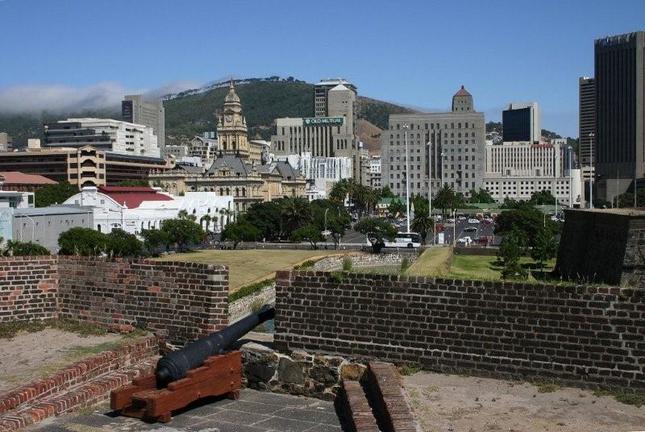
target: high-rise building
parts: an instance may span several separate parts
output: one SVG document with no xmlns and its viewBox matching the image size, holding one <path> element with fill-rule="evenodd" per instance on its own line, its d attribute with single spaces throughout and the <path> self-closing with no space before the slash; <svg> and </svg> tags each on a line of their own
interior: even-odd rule
<svg viewBox="0 0 645 432">
<path fill-rule="evenodd" d="M 515 102 L 509 104 L 507 108 L 503 112 L 503 142 L 525 142 L 536 143 L 540 142 L 541 136 L 539 108 L 537 102 L 525 103 L 519 103 Z"/>
<path fill-rule="evenodd" d="M 12 147 L 12 137 L 5 132 L 0 132 L 0 151 L 11 151 Z"/>
<path fill-rule="evenodd" d="M 127 95 L 122 102 L 122 119 L 127 122 L 145 125 L 151 127 L 154 133 L 157 137 L 157 142 L 163 156 L 164 152 L 165 144 L 165 109 L 161 100 L 152 102 L 144 100 L 142 95 Z"/>
<path fill-rule="evenodd" d="M 594 173 L 594 169 L 591 151 L 592 149 L 592 141 L 596 132 L 596 106 L 595 83 L 594 78 L 586 77 L 580 77 L 579 83 L 579 160 L 582 177 L 582 182 L 587 185 Z M 588 187 L 585 186 L 583 192 L 585 199 L 588 199 Z"/>
<path fill-rule="evenodd" d="M 157 137 L 153 132 L 153 128 L 143 125 L 109 119 L 87 118 L 72 118 L 65 120 L 46 124 L 44 134 L 44 147 L 55 148 L 80 148 L 89 145 L 101 150 L 111 151 L 115 153 L 154 157 L 160 157 L 160 150 L 157 144 Z"/>
<path fill-rule="evenodd" d="M 645 177 L 645 31 L 631 33 L 603 38 L 595 40 L 595 71 L 596 135 L 594 141 L 595 164 L 598 196 L 609 201 L 615 196 L 625 192 L 635 180 Z"/>
<path fill-rule="evenodd" d="M 428 194 L 428 178 L 431 173 L 433 190 L 435 194 L 442 185 L 451 186 L 455 191 L 469 195 L 470 191 L 481 187 L 485 161 L 485 127 L 484 114 L 475 110 L 471 94 L 463 86 L 453 97 L 451 112 L 440 113 L 390 114 L 388 128 L 381 133 L 381 182 L 383 186 L 389 186 L 394 193 L 403 197 L 406 193 L 406 139 L 408 145 L 410 194 Z"/>
<path fill-rule="evenodd" d="M 347 80 L 338 78 L 340 79 L 325 79 L 314 85 L 314 113 L 315 117 L 325 117 L 332 116 L 328 110 L 328 96 L 329 90 L 339 85 L 341 85 L 353 91 L 355 96 L 357 93 L 357 88 Z"/>
</svg>

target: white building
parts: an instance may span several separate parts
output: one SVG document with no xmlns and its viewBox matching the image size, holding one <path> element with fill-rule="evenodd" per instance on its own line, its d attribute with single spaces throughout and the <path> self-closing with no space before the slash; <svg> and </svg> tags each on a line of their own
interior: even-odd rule
<svg viewBox="0 0 645 432">
<path fill-rule="evenodd" d="M 368 181 L 368 185 L 373 188 L 381 188 L 382 184 L 381 183 L 381 159 L 380 155 L 371 155 L 369 159 L 369 170 L 368 172 L 369 176 Z"/>
<path fill-rule="evenodd" d="M 101 150 L 112 151 L 116 153 L 152 157 L 160 157 L 160 150 L 157 139 L 152 127 L 110 119 L 88 118 L 72 118 L 45 125 L 45 135 L 44 146 L 52 148 L 79 148 L 89 145 Z"/>
<path fill-rule="evenodd" d="M 164 220 L 176 218 L 183 209 L 187 214 L 195 216 L 195 220 L 205 229 L 212 232 L 219 232 L 227 223 L 231 221 L 234 207 L 232 196 L 218 196 L 213 192 L 186 192 L 184 196 L 174 196 L 149 187 L 131 187 L 108 186 L 104 187 L 86 187 L 63 203 L 67 204 L 93 208 L 93 224 L 95 229 L 101 232 L 108 233 L 117 227 L 133 234 L 140 234 L 143 229 L 160 228 Z M 205 215 L 211 219 L 208 224 Z"/>
<path fill-rule="evenodd" d="M 6 191 L 0 190 L 0 208 L 30 208 L 35 206 L 34 192 L 16 191 Z"/>
<path fill-rule="evenodd" d="M 300 155 L 295 154 L 283 156 L 276 156 L 277 161 L 285 161 L 300 172 L 307 181 L 309 185 L 307 194 L 313 199 L 324 199 L 327 195 L 335 183 L 343 179 L 351 179 L 353 175 L 353 160 L 349 157 L 313 157 L 310 152 L 305 152 Z"/>
<path fill-rule="evenodd" d="M 566 147 L 560 143 L 552 144 L 532 144 L 528 142 L 513 142 L 500 145 L 487 144 L 486 149 L 486 169 L 483 180 L 483 188 L 487 190 L 495 200 L 500 202 L 507 198 L 517 200 L 528 200 L 534 192 L 545 190 L 550 191 L 560 204 L 570 206 L 580 205 L 581 195 L 580 172 L 576 169 L 569 170 L 564 164 Z"/>
</svg>

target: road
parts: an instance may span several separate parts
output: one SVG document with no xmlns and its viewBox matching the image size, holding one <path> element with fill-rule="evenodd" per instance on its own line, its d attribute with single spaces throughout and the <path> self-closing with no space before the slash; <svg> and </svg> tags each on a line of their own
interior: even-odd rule
<svg viewBox="0 0 645 432">
<path fill-rule="evenodd" d="M 479 237 L 490 237 L 494 239 L 491 245 L 498 245 L 501 240 L 499 236 L 494 236 L 494 223 L 489 223 L 481 222 L 477 224 L 468 223 L 468 220 L 457 220 L 454 224 L 448 223 L 444 223 L 444 244 L 452 244 L 455 237 L 458 240 L 465 237 L 469 237 L 474 240 Z M 437 244 L 439 236 L 438 233 L 435 237 L 435 244 Z M 474 228 L 477 231 L 467 231 L 465 230 Z"/>
</svg>

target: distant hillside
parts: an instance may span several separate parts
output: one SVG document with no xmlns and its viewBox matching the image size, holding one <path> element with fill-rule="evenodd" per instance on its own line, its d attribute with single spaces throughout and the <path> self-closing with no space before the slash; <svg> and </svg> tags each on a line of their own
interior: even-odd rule
<svg viewBox="0 0 645 432">
<path fill-rule="evenodd" d="M 274 132 L 275 119 L 282 117 L 302 117 L 313 116 L 313 84 L 291 78 L 271 77 L 269 78 L 253 78 L 236 81 L 236 90 L 241 99 L 249 130 L 249 137 L 268 139 Z M 166 132 L 168 145 L 207 131 L 215 131 L 217 127 L 217 117 L 221 112 L 228 86 L 224 81 L 207 85 L 203 88 L 191 90 L 168 96 L 164 103 L 166 110 Z M 22 114 L 18 115 L 0 114 L 0 131 L 7 131 L 14 139 L 14 143 L 20 146 L 24 146 L 28 137 L 42 137 L 42 124 L 70 117 L 94 116 L 120 119 L 120 107 L 112 107 L 98 112 Z M 394 104 L 360 96 L 357 102 L 357 118 L 367 120 L 371 125 L 369 133 L 359 135 L 370 148 L 378 152 L 378 144 L 374 136 L 378 134 L 372 127 L 386 128 L 389 113 L 406 113 L 415 111 Z"/>
<path fill-rule="evenodd" d="M 359 119 L 357 122 L 357 134 L 359 138 L 364 144 L 368 151 L 372 154 L 380 154 L 381 148 L 380 138 L 382 131 L 382 129 L 368 121 L 364 119 Z"/>
</svg>

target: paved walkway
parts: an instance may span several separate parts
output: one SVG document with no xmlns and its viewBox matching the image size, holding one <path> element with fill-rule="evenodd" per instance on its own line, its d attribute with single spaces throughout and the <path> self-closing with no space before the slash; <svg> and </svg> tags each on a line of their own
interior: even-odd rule
<svg viewBox="0 0 645 432">
<path fill-rule="evenodd" d="M 164 424 L 160 423 L 148 424 L 137 419 L 111 415 L 108 405 L 99 405 L 93 413 L 80 415 L 74 414 L 47 420 L 29 429 L 29 431 L 66 432 L 119 432 L 142 431 L 173 432 L 264 432 L 272 431 L 289 432 L 338 432 L 342 430 L 334 410 L 333 403 L 310 398 L 282 395 L 245 389 L 241 393 L 240 400 L 234 401 L 225 399 L 210 401 L 175 415 L 170 423 Z"/>
</svg>

